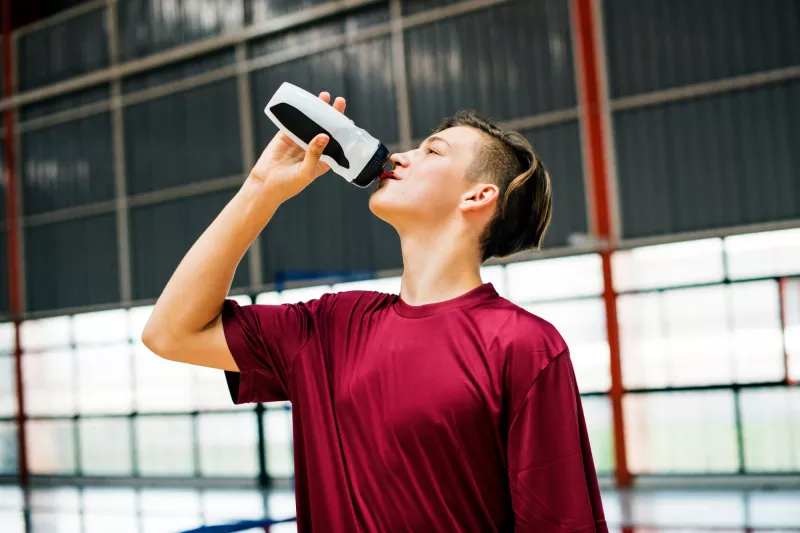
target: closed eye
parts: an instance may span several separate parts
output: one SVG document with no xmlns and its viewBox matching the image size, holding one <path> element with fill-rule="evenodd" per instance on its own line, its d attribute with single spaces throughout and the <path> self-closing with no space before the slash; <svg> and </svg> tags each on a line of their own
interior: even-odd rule
<svg viewBox="0 0 800 533">
<path fill-rule="evenodd" d="M 441 155 L 440 153 L 432 149 L 428 148 L 427 153 L 432 153 L 437 155 Z"/>
</svg>

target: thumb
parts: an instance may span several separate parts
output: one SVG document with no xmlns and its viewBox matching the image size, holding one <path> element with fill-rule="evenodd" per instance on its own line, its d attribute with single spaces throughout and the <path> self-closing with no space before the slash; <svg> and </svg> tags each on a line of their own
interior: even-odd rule
<svg viewBox="0 0 800 533">
<path fill-rule="evenodd" d="M 313 138 L 306 151 L 305 156 L 301 164 L 300 175 L 304 178 L 310 180 L 316 178 L 316 168 L 324 149 L 329 141 L 329 137 L 323 133 Z"/>
</svg>

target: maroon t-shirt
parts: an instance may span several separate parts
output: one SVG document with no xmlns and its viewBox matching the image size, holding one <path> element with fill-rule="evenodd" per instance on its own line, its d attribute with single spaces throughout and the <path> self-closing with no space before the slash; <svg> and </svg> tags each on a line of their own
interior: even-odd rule
<svg viewBox="0 0 800 533">
<path fill-rule="evenodd" d="M 234 402 L 292 401 L 298 531 L 304 532 L 569 532 L 607 531 L 580 398 L 567 345 L 553 326 L 499 296 L 491 284 L 485 284 L 457 298 L 428 305 L 410 306 L 397 296 L 366 291 L 322 295 L 320 299 L 298 304 L 241 306 L 226 300 L 223 312 L 224 335 L 241 373 L 227 373 Z"/>
</svg>

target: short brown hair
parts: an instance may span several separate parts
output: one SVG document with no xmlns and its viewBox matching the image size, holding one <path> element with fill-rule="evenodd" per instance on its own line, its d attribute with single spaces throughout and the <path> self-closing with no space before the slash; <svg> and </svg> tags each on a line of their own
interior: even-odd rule
<svg viewBox="0 0 800 533">
<path fill-rule="evenodd" d="M 504 130 L 490 119 L 472 110 L 461 110 L 451 117 L 444 119 L 434 133 L 453 127 L 464 126 L 479 130 L 487 139 L 475 154 L 467 178 L 473 180 L 485 180 L 498 186 L 499 196 L 495 214 L 481 236 L 482 261 L 495 257 L 503 257 L 521 251 L 540 248 L 552 214 L 552 195 L 550 175 L 528 141 L 520 133 Z"/>
</svg>

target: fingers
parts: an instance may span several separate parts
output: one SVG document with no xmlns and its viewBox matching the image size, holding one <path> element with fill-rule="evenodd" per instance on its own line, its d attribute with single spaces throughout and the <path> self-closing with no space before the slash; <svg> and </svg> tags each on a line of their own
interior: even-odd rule
<svg viewBox="0 0 800 533">
<path fill-rule="evenodd" d="M 326 103 L 329 103 L 330 101 L 330 93 L 324 91 L 319 94 L 319 98 Z"/>
<path fill-rule="evenodd" d="M 328 136 L 324 134 L 320 134 L 315 137 L 309 145 L 302 163 L 301 164 L 299 172 L 302 179 L 310 181 L 317 177 L 315 174 L 316 169 L 323 151 L 329 140 Z"/>
<path fill-rule="evenodd" d="M 334 102 L 333 105 L 334 109 L 335 109 L 341 113 L 345 113 L 344 112 L 346 105 L 346 100 L 342 97 L 337 97 Z"/>
</svg>

